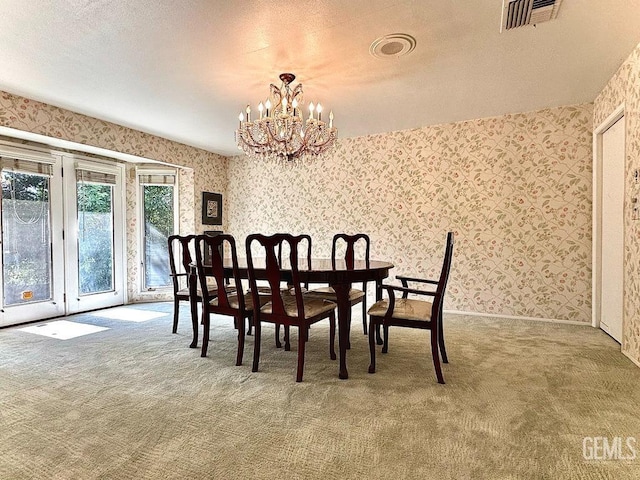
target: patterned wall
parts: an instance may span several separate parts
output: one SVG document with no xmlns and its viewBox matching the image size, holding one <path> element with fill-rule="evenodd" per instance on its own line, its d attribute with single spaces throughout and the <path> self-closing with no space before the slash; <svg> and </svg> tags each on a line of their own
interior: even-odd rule
<svg viewBox="0 0 640 480">
<path fill-rule="evenodd" d="M 138 131 L 4 92 L 0 92 L 0 125 L 20 130 L 102 148 L 185 167 L 179 171 L 180 232 L 200 232 L 205 229 L 200 223 L 201 191 L 211 191 L 225 194 L 227 165 L 228 159 L 219 155 Z M 127 211 L 126 215 L 127 229 L 127 285 L 129 300 L 134 301 L 141 299 L 150 300 L 170 298 L 165 294 L 152 294 L 138 295 L 140 273 L 137 252 L 138 214 L 134 170 L 130 165 L 127 171 Z"/>
<path fill-rule="evenodd" d="M 372 257 L 392 261 L 396 266 L 394 273 L 433 277 L 439 272 L 447 229 L 457 234 L 450 286 L 445 308 L 462 311 L 587 322 L 591 321 L 592 135 L 592 104 L 585 104 L 356 138 L 341 139 L 333 152 L 319 160 L 293 164 L 254 161 L 246 157 L 234 157 L 229 164 L 228 195 L 230 207 L 227 228 L 241 240 L 252 231 L 310 233 L 314 240 L 314 256 L 329 256 L 331 236 L 337 232 L 367 232 L 372 238 Z"/>
<path fill-rule="evenodd" d="M 640 168 L 640 45 L 638 45 L 619 69 L 596 99 L 594 105 L 594 125 L 598 127 L 621 103 L 625 105 L 626 146 L 625 185 L 627 193 L 637 189 L 634 183 L 633 171 Z M 631 195 L 625 195 L 625 238 L 624 265 L 625 271 L 624 286 L 624 306 L 622 351 L 640 365 L 640 319 L 638 315 L 640 308 L 640 223 L 632 219 L 630 199 Z"/>
<path fill-rule="evenodd" d="M 274 162 L 259 163 L 241 156 L 232 159 L 0 91 L 0 125 L 183 166 L 181 173 L 181 230 L 204 231 L 200 223 L 201 191 L 224 193 L 225 228 L 242 240 L 249 232 L 304 231 L 313 235 L 315 255 L 329 256 L 329 241 L 334 232 L 367 231 L 373 239 L 373 257 L 394 261 L 398 273 L 434 276 L 438 268 L 446 229 L 455 230 L 457 241 L 447 308 L 465 311 L 589 322 L 591 306 L 591 124 L 599 125 L 622 101 L 626 104 L 627 156 L 627 189 L 632 187 L 630 172 L 640 167 L 640 44 L 597 97 L 594 105 L 581 105 L 342 140 L 334 151 L 321 161 L 290 165 Z M 626 214 L 624 352 L 640 364 L 640 321 L 636 314 L 640 301 L 640 225 Z M 137 279 L 135 256 L 135 191 L 129 182 L 127 197 L 129 292 L 134 292 Z"/>
</svg>

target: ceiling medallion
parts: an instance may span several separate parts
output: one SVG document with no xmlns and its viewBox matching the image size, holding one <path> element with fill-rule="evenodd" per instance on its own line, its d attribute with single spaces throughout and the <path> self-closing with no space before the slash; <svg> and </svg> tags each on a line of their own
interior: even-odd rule
<svg viewBox="0 0 640 480">
<path fill-rule="evenodd" d="M 415 38 L 409 34 L 399 33 L 385 35 L 375 40 L 371 45 L 369 50 L 371 55 L 380 58 L 400 57 L 409 54 L 414 50 L 417 42 Z"/>
<path fill-rule="evenodd" d="M 283 73 L 279 77 L 282 83 L 280 88 L 271 83 L 269 97 L 264 103 L 260 102 L 257 108 L 259 115 L 252 121 L 250 104 L 239 116 L 239 127 L 235 132 L 237 147 L 251 157 L 261 159 L 276 158 L 285 159 L 289 161 L 306 156 L 317 156 L 333 146 L 337 137 L 337 130 L 333 125 L 333 111 L 328 114 L 329 124 L 322 120 L 323 106 L 318 102 L 316 106 L 312 101 L 308 106 L 309 114 L 305 121 L 301 107 L 303 102 L 302 84 L 298 84 L 292 91 L 290 85 L 295 79 L 295 74 Z"/>
</svg>

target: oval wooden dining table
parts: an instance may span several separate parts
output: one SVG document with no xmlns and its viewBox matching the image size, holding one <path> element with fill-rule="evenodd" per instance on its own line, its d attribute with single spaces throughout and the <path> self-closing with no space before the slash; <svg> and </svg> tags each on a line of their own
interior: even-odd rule
<svg viewBox="0 0 640 480">
<path fill-rule="evenodd" d="M 374 282 L 378 284 L 389 275 L 389 270 L 395 266 L 387 261 L 368 260 L 354 260 L 353 265 L 349 265 L 343 260 L 338 260 L 334 262 L 330 259 L 312 258 L 310 269 L 307 263 L 307 259 L 300 259 L 298 267 L 301 282 L 310 284 L 323 283 L 329 284 L 335 290 L 338 315 L 340 363 L 339 370 L 339 378 L 348 379 L 348 372 L 346 364 L 346 354 L 350 344 L 349 340 L 350 332 L 350 312 L 349 293 L 352 283 L 366 282 Z M 190 347 L 197 348 L 199 324 L 198 326 L 196 294 L 197 282 L 195 265 L 192 265 L 189 285 L 191 290 L 191 308 L 193 332 L 193 340 Z M 238 258 L 240 274 L 241 278 L 248 278 L 248 271 L 246 258 Z M 258 270 L 264 267 L 264 259 L 254 259 L 254 268 Z M 231 274 L 231 259 L 225 259 L 225 273 Z M 376 295 L 379 295 L 378 288 Z"/>
</svg>

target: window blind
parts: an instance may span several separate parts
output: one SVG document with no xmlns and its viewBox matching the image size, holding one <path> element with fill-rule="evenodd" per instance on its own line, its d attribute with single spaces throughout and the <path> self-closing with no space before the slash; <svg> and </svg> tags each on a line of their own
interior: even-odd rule
<svg viewBox="0 0 640 480">
<path fill-rule="evenodd" d="M 175 174 L 139 174 L 139 180 L 140 184 L 145 185 L 171 185 L 175 184 Z"/>
<path fill-rule="evenodd" d="M 89 183 L 116 185 L 116 175 L 114 174 L 93 171 L 81 169 L 76 169 L 76 177 L 78 182 Z"/>
<path fill-rule="evenodd" d="M 21 173 L 40 174 L 38 175 L 53 176 L 53 167 L 51 164 L 38 162 L 29 160 L 16 159 L 5 157 L 1 157 L 0 162 L 2 170 L 12 171 Z"/>
</svg>

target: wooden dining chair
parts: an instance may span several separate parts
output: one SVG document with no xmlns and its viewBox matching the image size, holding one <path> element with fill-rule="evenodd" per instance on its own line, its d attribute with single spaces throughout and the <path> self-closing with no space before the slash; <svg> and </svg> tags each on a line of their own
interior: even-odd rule
<svg viewBox="0 0 640 480">
<path fill-rule="evenodd" d="M 302 264 L 309 270 L 311 267 L 311 262 L 312 240 L 310 235 L 306 234 L 301 234 L 297 236 L 306 244 L 306 248 L 302 248 L 298 244 L 298 267 Z M 281 264 L 283 257 L 286 259 L 290 252 L 286 252 L 288 243 L 283 241 L 278 246 L 278 260 Z M 285 351 L 290 351 L 290 328 L 288 325 L 284 325 L 284 347 Z M 277 349 L 282 347 L 280 340 L 280 324 L 275 324 L 275 337 Z M 286 294 L 292 294 L 292 286 L 289 282 L 282 291 Z M 303 294 L 307 292 L 309 287 L 308 281 L 303 284 L 302 290 Z"/>
<path fill-rule="evenodd" d="M 271 288 L 271 301 L 254 312 L 254 328 L 255 332 L 253 366 L 252 371 L 258 371 L 260 352 L 262 322 L 298 327 L 298 362 L 296 382 L 302 381 L 304 368 L 305 346 L 309 333 L 309 326 L 328 317 L 330 326 L 329 343 L 330 359 L 336 359 L 335 348 L 335 303 L 322 299 L 307 298 L 303 293 L 303 287 L 300 280 L 298 251 L 300 243 L 304 240 L 304 236 L 294 236 L 287 234 L 278 234 L 270 236 L 252 234 L 246 238 L 246 248 L 249 283 L 254 303 L 258 302 L 260 297 L 257 287 L 258 280 L 266 280 Z M 289 250 L 288 258 L 278 259 L 278 245 L 285 243 Z M 264 268 L 255 266 L 254 257 L 264 257 Z M 279 287 L 285 281 L 291 288 L 285 291 Z"/>
<path fill-rule="evenodd" d="M 195 235 L 172 235 L 168 237 L 168 248 L 170 271 L 170 276 L 172 281 L 174 309 L 172 333 L 177 333 L 178 322 L 179 318 L 179 301 L 189 301 L 192 315 L 197 317 L 197 303 L 202 301 L 202 296 L 199 290 L 195 302 L 191 302 L 189 287 L 189 278 L 192 261 L 191 249 L 195 248 L 194 243 Z M 178 270 L 178 265 L 182 265 L 182 270 Z"/>
<path fill-rule="evenodd" d="M 196 236 L 196 263 L 203 304 L 203 339 L 201 356 L 206 358 L 210 336 L 210 316 L 214 314 L 234 317 L 234 326 L 238 331 L 238 340 L 236 365 L 242 365 L 245 333 L 244 319 L 247 318 L 250 324 L 254 309 L 252 295 L 242 293 L 242 286 L 238 263 L 236 244 L 233 235 L 221 234 L 216 236 L 202 235 Z M 225 273 L 224 264 L 224 256 L 225 246 L 231 254 L 232 275 L 230 279 Z M 266 303 L 270 297 L 258 296 L 258 302 Z M 225 288 L 216 289 L 216 285 L 225 285 Z M 205 263 L 205 255 L 209 262 Z"/>
<path fill-rule="evenodd" d="M 442 319 L 443 315 L 443 302 L 453 254 L 454 238 L 453 232 L 447 232 L 445 252 L 439 280 L 434 280 L 400 276 L 395 277 L 402 282 L 402 287 L 393 285 L 381 285 L 387 293 L 388 299 L 384 299 L 377 302 L 369 309 L 369 335 L 370 357 L 369 373 L 375 373 L 376 367 L 374 326 L 382 325 L 384 333 L 382 353 L 388 353 L 388 331 L 390 326 L 398 326 L 431 330 L 431 350 L 433 362 L 438 382 L 445 384 L 440 362 L 440 354 L 444 363 L 448 363 L 444 340 Z M 414 288 L 409 288 L 409 283 L 417 283 L 435 286 L 435 291 L 430 291 Z M 431 301 L 409 298 L 410 294 L 420 296 L 426 296 L 433 297 Z M 401 292 L 403 297 L 396 299 L 394 292 Z"/>
<path fill-rule="evenodd" d="M 297 235 L 306 243 L 306 249 L 299 248 L 298 251 L 301 255 L 300 260 L 306 262 L 307 268 L 311 268 L 311 262 L 312 240 L 310 235 L 306 234 Z M 287 243 L 283 241 L 277 245 L 277 257 L 279 264 L 282 260 L 284 254 L 285 259 L 290 253 L 287 249 Z M 270 293 L 270 286 L 263 283 L 258 284 L 258 290 L 261 292 Z M 274 235 L 282 236 L 288 234 L 276 234 Z M 305 283 L 305 288 L 308 288 L 308 283 Z"/>
<path fill-rule="evenodd" d="M 363 245 L 364 253 L 364 260 L 368 262 L 370 254 L 370 240 L 368 235 L 362 233 L 353 235 L 349 235 L 340 233 L 333 236 L 331 258 L 334 265 L 337 260 L 344 259 L 346 263 L 347 268 L 353 268 L 358 245 Z M 350 307 L 362 302 L 363 333 L 366 335 L 368 331 L 367 326 L 367 300 L 366 296 L 367 286 L 367 282 L 363 282 L 362 289 L 351 288 L 349 292 L 349 297 Z M 305 294 L 309 297 L 326 299 L 332 301 L 336 301 L 336 293 L 332 287 L 328 286 L 314 289 Z M 338 252 L 344 246 L 344 255 L 339 257 Z M 348 314 L 351 315 L 351 310 Z"/>
<path fill-rule="evenodd" d="M 311 267 L 311 262 L 312 240 L 310 235 L 306 234 L 302 234 L 298 236 L 306 243 L 306 248 L 298 248 L 299 258 L 299 262 L 303 262 L 309 270 Z M 288 250 L 288 244 L 283 240 L 277 246 L 277 255 L 278 263 L 281 264 L 283 256 L 286 258 L 290 253 Z M 271 294 L 271 287 L 265 282 L 261 282 L 257 287 L 260 294 L 268 296 Z M 286 351 L 290 351 L 290 339 L 289 335 L 290 331 L 289 326 L 284 325 L 284 345 Z M 275 342 L 277 348 L 282 348 L 282 344 L 280 338 L 280 324 L 275 324 Z M 292 287 L 284 282 L 280 286 L 280 290 L 285 294 L 289 294 Z M 305 283 L 303 293 L 308 290 L 308 283 Z M 284 240 L 284 234 L 275 234 Z M 251 323 L 249 329 L 249 336 L 251 333 Z"/>
</svg>

